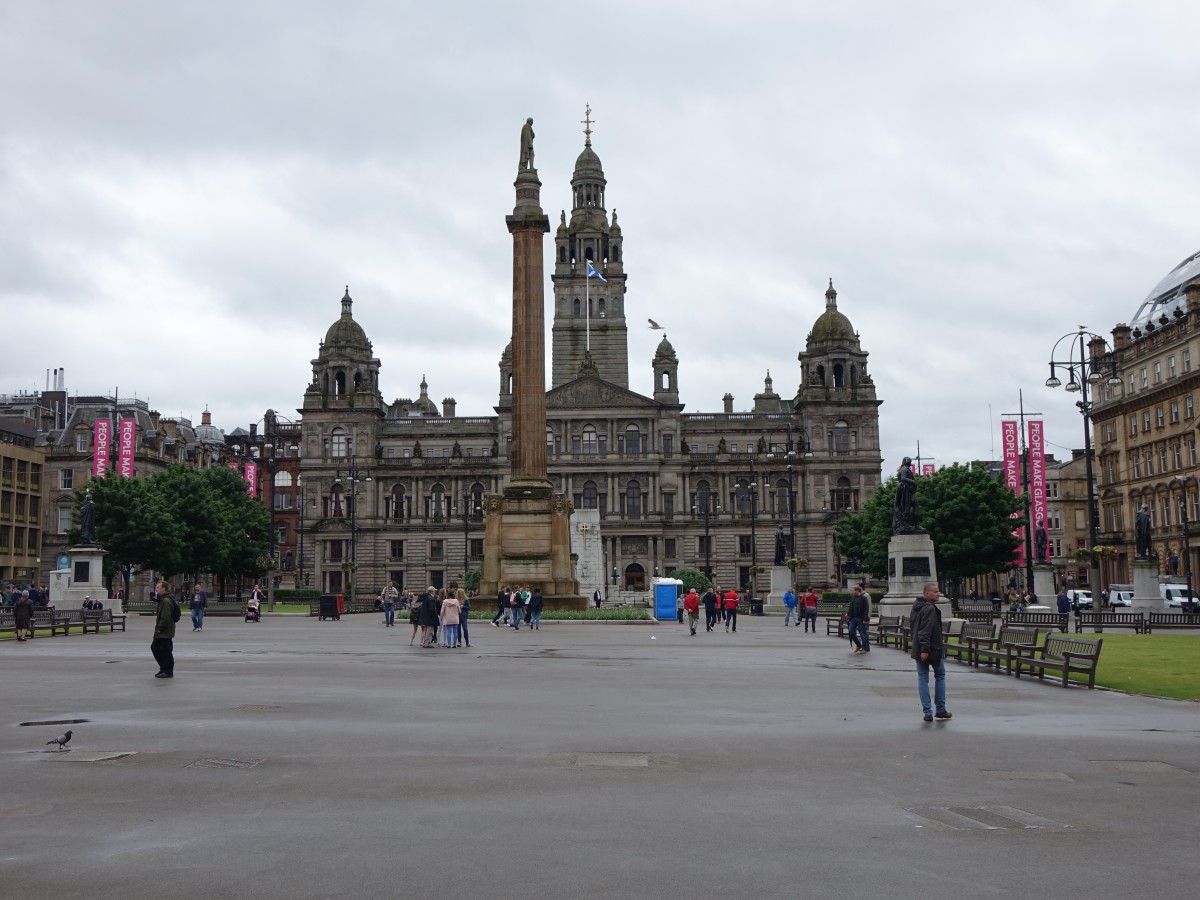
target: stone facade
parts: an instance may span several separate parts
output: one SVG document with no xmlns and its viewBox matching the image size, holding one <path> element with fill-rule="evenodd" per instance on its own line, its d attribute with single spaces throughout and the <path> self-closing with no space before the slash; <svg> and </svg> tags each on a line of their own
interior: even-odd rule
<svg viewBox="0 0 1200 900">
<path fill-rule="evenodd" d="M 836 569 L 831 529 L 843 510 L 861 508 L 881 481 L 877 397 L 858 334 L 838 308 L 832 282 L 800 356 L 801 383 L 791 398 L 775 393 L 770 372 L 748 411 L 735 412 L 729 394 L 720 413 L 684 413 L 676 351 L 665 336 L 649 363 L 655 387 L 649 396 L 628 389 L 623 237 L 604 211 L 604 175 L 588 138 L 571 183 L 574 206 L 569 221 L 564 212 L 555 239 L 552 386 L 546 393 L 546 472 L 551 488 L 578 510 L 595 510 L 603 562 L 604 584 L 580 583 L 580 592 L 648 589 L 651 577 L 683 567 L 710 568 L 720 585 L 744 588 L 773 561 L 773 534 L 780 523 L 810 567 L 797 573 L 799 582 L 828 587 Z M 361 596 L 377 593 L 389 578 L 408 591 L 449 584 L 484 561 L 484 498 L 503 493 L 510 480 L 513 427 L 513 345 L 501 352 L 496 415 L 459 416 L 453 398 L 436 407 L 422 378 L 419 398 L 385 401 L 379 387 L 380 362 L 352 313 L 353 302 L 347 289 L 340 315 L 321 343 L 302 405 L 299 472 L 307 499 L 302 568 L 313 572 L 312 585 L 333 593 L 352 589 Z M 593 301 L 593 316 L 576 317 L 574 301 L 587 293 Z M 584 282 L 589 259 L 608 281 Z M 590 329 L 591 353 L 580 351 Z"/>
</svg>

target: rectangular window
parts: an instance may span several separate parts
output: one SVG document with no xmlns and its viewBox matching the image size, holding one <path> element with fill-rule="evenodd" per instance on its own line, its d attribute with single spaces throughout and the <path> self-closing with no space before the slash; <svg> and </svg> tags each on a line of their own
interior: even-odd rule
<svg viewBox="0 0 1200 900">
<path fill-rule="evenodd" d="M 1160 384 L 1162 380 L 1162 370 L 1161 363 L 1156 361 L 1153 365 L 1153 384 Z"/>
<path fill-rule="evenodd" d="M 1054 538 L 1049 541 L 1048 546 L 1048 551 L 1052 557 L 1062 557 L 1062 542 L 1061 538 Z"/>
<path fill-rule="evenodd" d="M 1190 394 L 1185 397 L 1184 406 L 1185 418 L 1189 420 L 1193 418 L 1194 413 L 1192 396 Z"/>
<path fill-rule="evenodd" d="M 475 560 L 483 558 L 484 548 L 483 550 L 484 540 L 481 538 L 471 538 L 469 544 L 469 554 L 471 559 Z"/>
<path fill-rule="evenodd" d="M 442 561 L 445 557 L 445 543 L 443 539 L 431 539 L 429 543 L 429 559 L 432 561 Z"/>
<path fill-rule="evenodd" d="M 1133 394 L 1135 387 L 1135 375 L 1131 372 L 1128 376 L 1128 392 L 1131 396 Z"/>
<path fill-rule="evenodd" d="M 1136 437 L 1138 433 L 1137 416 L 1136 414 L 1129 416 L 1129 437 Z"/>
<path fill-rule="evenodd" d="M 1183 349 L 1181 354 L 1182 368 L 1182 372 L 1189 372 L 1191 369 L 1191 360 L 1190 349 Z"/>
<path fill-rule="evenodd" d="M 1174 355 L 1170 355 L 1167 360 L 1168 378 L 1174 378 L 1176 374 L 1176 364 Z"/>
<path fill-rule="evenodd" d="M 1196 440 L 1193 438 L 1188 440 L 1188 452 L 1189 466 L 1193 467 L 1197 465 Z"/>
<path fill-rule="evenodd" d="M 664 538 L 664 555 L 670 559 L 674 559 L 677 555 L 677 540 L 674 538 Z"/>
<path fill-rule="evenodd" d="M 1147 477 L 1153 476 L 1154 472 L 1153 461 L 1154 458 L 1151 450 L 1147 449 L 1145 452 L 1145 456 L 1144 460 L 1145 464 L 1145 473 Z"/>
<path fill-rule="evenodd" d="M 1167 473 L 1168 469 L 1168 452 L 1167 447 L 1164 445 L 1160 447 L 1159 454 L 1159 471 L 1163 474 Z"/>
<path fill-rule="evenodd" d="M 1105 437 L 1106 441 L 1110 442 L 1114 440 L 1114 429 L 1112 423 L 1105 423 Z"/>
<path fill-rule="evenodd" d="M 67 507 L 57 509 L 56 534 L 66 534 L 73 524 L 72 508 Z"/>
<path fill-rule="evenodd" d="M 1045 523 L 1047 530 L 1061 530 L 1062 526 L 1061 514 L 1061 510 L 1057 509 L 1047 509 L 1046 521 Z"/>
<path fill-rule="evenodd" d="M 1179 424 L 1179 405 L 1177 401 L 1172 401 L 1170 404 L 1170 420 L 1171 424 Z"/>
<path fill-rule="evenodd" d="M 389 459 L 393 459 L 395 456 L 395 449 L 391 447 L 387 447 L 385 451 L 385 458 Z"/>
<path fill-rule="evenodd" d="M 699 536 L 697 543 L 697 552 L 699 556 L 706 556 L 711 557 L 712 553 L 712 535 L 708 536 Z"/>
<path fill-rule="evenodd" d="M 662 498 L 662 507 L 664 518 L 669 520 L 674 518 L 675 506 L 675 498 L 674 494 L 664 494 Z"/>
<path fill-rule="evenodd" d="M 434 456 L 434 450 L 431 448 L 426 450 L 425 455 L 425 459 L 432 459 Z"/>
<path fill-rule="evenodd" d="M 389 558 L 395 560 L 404 559 L 404 548 L 405 542 L 402 540 L 389 540 Z"/>
<path fill-rule="evenodd" d="M 409 448 L 403 448 L 402 451 L 402 459 L 410 459 L 412 456 L 412 450 Z"/>
<path fill-rule="evenodd" d="M 1142 429 L 1144 433 L 1149 433 L 1151 429 L 1151 415 L 1149 410 L 1143 411 Z"/>
<path fill-rule="evenodd" d="M 736 442 L 729 445 L 729 452 L 732 454 L 737 454 L 738 450 L 738 445 Z"/>
<path fill-rule="evenodd" d="M 1046 485 L 1046 496 L 1050 499 L 1055 499 L 1059 497 L 1059 483 L 1056 481 L 1048 481 Z"/>
<path fill-rule="evenodd" d="M 1145 366 L 1140 369 L 1140 383 L 1142 388 L 1145 389 L 1148 385 L 1148 370 Z"/>
<path fill-rule="evenodd" d="M 752 536 L 748 535 L 738 535 L 738 551 L 740 555 L 750 555 L 752 552 L 753 541 L 752 543 Z"/>
<path fill-rule="evenodd" d="M 664 455 L 668 456 L 673 454 L 674 450 L 674 434 L 662 434 L 662 451 Z"/>
<path fill-rule="evenodd" d="M 1177 470 L 1182 468 L 1182 446 L 1179 442 L 1173 445 L 1173 454 L 1174 468 Z"/>
<path fill-rule="evenodd" d="M 707 445 L 707 453 L 710 455 L 714 454 L 715 450 L 714 449 L 714 445 L 710 443 L 710 444 Z"/>
<path fill-rule="evenodd" d="M 60 482 L 59 487 L 62 489 L 73 489 L 73 470 L 68 468 L 61 470 L 60 471 Z"/>
<path fill-rule="evenodd" d="M 87 432 L 81 431 L 76 434 L 75 445 L 76 452 L 83 453 L 87 452 L 89 448 L 89 436 Z"/>
<path fill-rule="evenodd" d="M 451 448 L 445 446 L 442 450 L 442 457 L 445 459 L 450 457 Z"/>
<path fill-rule="evenodd" d="M 1156 408 L 1156 412 L 1155 414 L 1157 427 L 1162 428 L 1165 424 L 1165 420 L 1164 407 L 1160 405 Z"/>
<path fill-rule="evenodd" d="M 1141 477 L 1141 465 L 1140 456 L 1135 453 L 1131 455 L 1132 470 L 1133 476 L 1136 479 Z"/>
</svg>

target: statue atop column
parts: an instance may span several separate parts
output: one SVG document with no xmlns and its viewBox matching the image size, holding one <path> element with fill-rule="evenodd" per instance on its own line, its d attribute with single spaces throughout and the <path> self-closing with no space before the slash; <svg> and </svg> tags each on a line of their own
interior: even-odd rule
<svg viewBox="0 0 1200 900">
<path fill-rule="evenodd" d="M 1035 561 L 1038 563 L 1045 563 L 1049 562 L 1048 544 L 1048 536 L 1042 519 L 1038 518 L 1035 534 Z"/>
<path fill-rule="evenodd" d="M 784 565 L 786 555 L 784 530 L 781 523 L 777 528 L 775 535 L 775 545 L 774 566 Z"/>
<path fill-rule="evenodd" d="M 1152 549 L 1152 530 L 1150 514 L 1146 504 L 1140 504 L 1137 510 L 1135 524 L 1135 535 L 1136 559 L 1148 559 L 1153 558 Z"/>
<path fill-rule="evenodd" d="M 535 135 L 533 129 L 533 120 L 531 116 L 526 121 L 521 130 L 520 147 L 519 171 L 535 169 L 533 143 Z"/>
<path fill-rule="evenodd" d="M 892 534 L 923 533 L 919 524 L 915 476 L 911 467 L 911 458 L 905 456 L 897 473 L 897 485 L 892 526 Z"/>
</svg>

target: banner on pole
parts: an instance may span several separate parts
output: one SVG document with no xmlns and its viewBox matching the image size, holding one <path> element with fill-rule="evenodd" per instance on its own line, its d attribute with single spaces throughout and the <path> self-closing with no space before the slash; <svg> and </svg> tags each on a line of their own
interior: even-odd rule
<svg viewBox="0 0 1200 900">
<path fill-rule="evenodd" d="M 135 447 L 136 433 L 136 420 L 132 418 L 124 418 L 119 421 L 118 440 L 118 474 L 122 477 L 130 478 L 134 476 Z"/>
<path fill-rule="evenodd" d="M 1030 420 L 1027 425 L 1030 481 L 1030 493 L 1032 517 L 1032 525 L 1036 527 L 1039 522 L 1044 526 L 1047 521 L 1046 494 L 1046 476 L 1044 446 L 1044 432 L 1042 420 Z"/>
<path fill-rule="evenodd" d="M 103 478 L 108 469 L 111 449 L 111 428 L 112 424 L 109 419 L 97 419 L 94 424 L 94 445 L 93 476 Z"/>
<path fill-rule="evenodd" d="M 935 471 L 935 464 L 931 463 L 923 463 L 922 466 L 921 476 L 931 476 Z"/>
<path fill-rule="evenodd" d="M 1002 423 L 1002 443 L 1004 478 L 1005 484 L 1019 497 L 1022 493 L 1018 440 L 1018 422 L 1005 419 Z M 1025 562 L 1024 542 L 1022 529 L 1018 528 L 1013 531 L 1014 535 L 1021 539 L 1015 551 L 1015 560 L 1018 566 L 1023 566 Z M 1022 516 L 1019 511 L 1011 514 L 1011 518 L 1018 519 Z"/>
</svg>

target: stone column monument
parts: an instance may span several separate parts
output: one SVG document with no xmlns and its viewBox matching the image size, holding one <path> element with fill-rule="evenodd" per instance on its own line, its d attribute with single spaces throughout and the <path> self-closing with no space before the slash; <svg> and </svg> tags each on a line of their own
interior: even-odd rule
<svg viewBox="0 0 1200 900">
<path fill-rule="evenodd" d="M 546 608 L 586 608 L 586 599 L 580 595 L 571 554 L 569 518 L 574 509 L 566 496 L 554 493 L 546 472 L 545 344 L 543 238 L 550 224 L 540 205 L 540 183 L 534 163 L 532 118 L 522 128 L 514 211 L 505 221 L 513 237 L 512 406 L 512 433 L 511 479 L 501 495 L 489 495 L 485 501 L 485 550 L 480 585 L 481 596 L 493 597 L 501 583 L 541 586 Z"/>
</svg>

